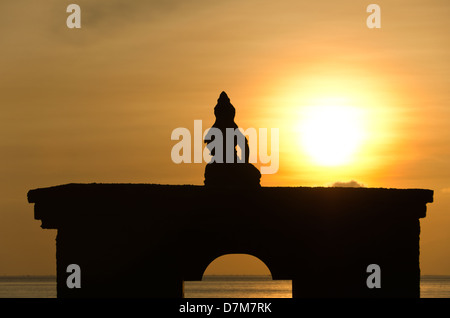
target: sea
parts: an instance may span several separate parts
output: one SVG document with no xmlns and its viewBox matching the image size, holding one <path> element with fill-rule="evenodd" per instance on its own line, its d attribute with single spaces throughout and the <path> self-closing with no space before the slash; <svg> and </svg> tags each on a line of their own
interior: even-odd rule
<svg viewBox="0 0 450 318">
<path fill-rule="evenodd" d="M 292 289 L 291 281 L 276 280 L 272 280 L 270 276 L 205 276 L 202 281 L 191 281 L 185 282 L 185 298 L 292 298 Z M 0 298 L 56 298 L 56 277 L 52 276 L 0 276 Z M 450 276 L 428 275 L 421 277 L 421 298 L 450 298 Z"/>
</svg>

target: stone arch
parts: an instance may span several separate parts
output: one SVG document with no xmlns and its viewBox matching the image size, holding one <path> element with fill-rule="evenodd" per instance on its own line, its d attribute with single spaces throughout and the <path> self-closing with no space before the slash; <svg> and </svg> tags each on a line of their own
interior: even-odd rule
<svg viewBox="0 0 450 318">
<path fill-rule="evenodd" d="M 187 254 L 184 255 L 180 261 L 183 265 L 181 270 L 183 274 L 182 275 L 184 281 L 201 281 L 204 273 L 210 264 L 214 262 L 215 260 L 227 255 L 247 255 L 256 259 L 262 263 L 270 273 L 272 280 L 292 280 L 290 264 L 285 255 L 277 255 L 274 251 L 275 245 L 266 244 L 262 245 L 258 248 L 239 248 L 228 240 L 211 236 L 208 241 L 213 248 L 206 250 L 202 249 L 196 250 L 192 250 Z M 238 242 L 244 246 L 245 242 L 243 239 Z M 228 246 L 232 248 L 225 248 Z"/>
<path fill-rule="evenodd" d="M 261 258 L 249 253 L 226 253 L 208 258 L 204 258 L 204 260 L 209 259 L 201 269 L 202 274 L 200 279 L 192 281 L 185 280 L 183 284 L 183 296 L 189 298 L 208 298 L 212 297 L 231 298 L 257 298 L 261 297 L 282 298 L 292 298 L 292 280 L 280 279 L 274 279 L 270 268 Z M 227 285 L 222 285 L 225 281 Z M 244 262 L 248 263 L 243 266 Z"/>
<path fill-rule="evenodd" d="M 208 264 L 203 273 L 202 277 L 207 276 L 212 274 L 225 275 L 234 275 L 238 273 L 242 275 L 263 275 L 273 277 L 270 268 L 259 258 L 255 256 L 250 254 L 238 253 L 228 253 L 215 258 L 213 261 Z M 247 262 L 247 268 L 242 268 L 242 267 L 238 269 L 234 267 L 238 264 L 242 264 L 242 262 Z M 233 266 L 233 268 L 227 268 L 227 271 L 222 268 L 226 266 Z"/>
</svg>

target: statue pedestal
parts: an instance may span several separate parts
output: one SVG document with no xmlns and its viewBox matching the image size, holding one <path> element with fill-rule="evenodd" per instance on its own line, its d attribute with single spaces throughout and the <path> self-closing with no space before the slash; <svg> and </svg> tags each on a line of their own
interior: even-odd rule
<svg viewBox="0 0 450 318">
<path fill-rule="evenodd" d="M 256 187 L 260 187 L 260 183 L 261 173 L 255 166 L 249 163 L 211 163 L 206 165 L 205 172 L 205 178 L 204 182 L 205 186 L 210 187 L 248 187 L 252 188 Z"/>
</svg>

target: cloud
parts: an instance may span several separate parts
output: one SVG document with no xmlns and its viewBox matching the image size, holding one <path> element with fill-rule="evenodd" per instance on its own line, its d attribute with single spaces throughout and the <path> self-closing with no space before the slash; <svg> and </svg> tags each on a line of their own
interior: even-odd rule
<svg viewBox="0 0 450 318">
<path fill-rule="evenodd" d="M 350 180 L 352 181 L 344 182 L 339 182 L 339 181 L 332 184 L 331 187 L 349 187 L 358 188 L 365 187 L 364 184 L 358 182 L 354 180 Z"/>
</svg>

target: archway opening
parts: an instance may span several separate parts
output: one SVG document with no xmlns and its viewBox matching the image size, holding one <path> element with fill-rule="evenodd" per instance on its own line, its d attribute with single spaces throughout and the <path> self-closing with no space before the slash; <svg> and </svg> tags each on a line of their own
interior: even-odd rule
<svg viewBox="0 0 450 318">
<path fill-rule="evenodd" d="M 184 281 L 184 298 L 292 298 L 292 280 L 272 280 L 272 276 L 269 268 L 261 260 L 254 256 L 246 254 L 227 254 L 217 258 L 211 262 L 203 273 L 203 277 L 201 281 Z"/>
</svg>

